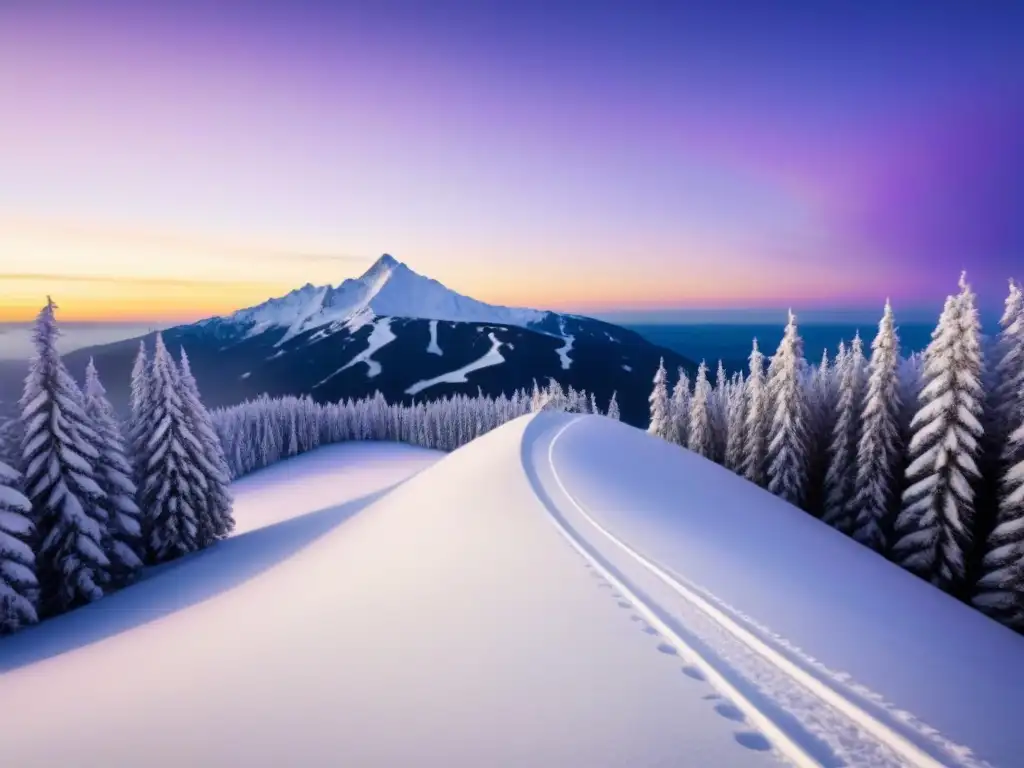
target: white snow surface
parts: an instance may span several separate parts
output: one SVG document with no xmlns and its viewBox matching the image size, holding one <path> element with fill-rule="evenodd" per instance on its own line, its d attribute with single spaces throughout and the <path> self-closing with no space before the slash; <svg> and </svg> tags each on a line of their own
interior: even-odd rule
<svg viewBox="0 0 1024 768">
<path fill-rule="evenodd" d="M 445 457 L 420 449 L 371 443 L 326 447 L 236 482 L 237 535 L 213 548 L 150 572 L 143 581 L 103 600 L 0 641 L 0 714 L 5 765 L 133 765 L 145 753 L 149 765 L 580 766 L 953 765 L 1016 765 L 1024 747 L 1018 719 L 1024 708 L 1024 639 L 925 584 L 789 505 L 694 454 L 604 417 L 544 412 L 516 420 Z M 88 707 L 67 691 L 89 691 Z"/>
<path fill-rule="evenodd" d="M 442 356 L 443 352 L 439 346 L 438 341 L 438 320 L 431 320 L 429 323 L 430 340 L 427 348 L 427 352 L 435 355 Z"/>
<path fill-rule="evenodd" d="M 280 298 L 270 300 L 258 306 L 238 311 L 231 316 L 231 320 L 246 324 L 253 324 L 247 335 L 254 336 L 273 328 L 286 328 L 286 333 L 278 343 L 282 344 L 302 331 L 307 320 L 318 312 L 329 288 L 308 284 Z"/>
<path fill-rule="evenodd" d="M 563 346 L 556 350 L 559 357 L 563 370 L 569 370 L 571 366 L 572 361 L 569 354 L 572 349 L 574 341 L 574 336 L 570 334 L 565 334 L 565 324 L 563 318 L 560 323 L 561 336 L 564 342 Z"/>
<path fill-rule="evenodd" d="M 313 388 L 318 388 L 329 381 L 342 372 L 360 363 L 367 363 L 367 378 L 373 378 L 381 373 L 382 367 L 380 363 L 372 359 L 372 355 L 380 349 L 397 338 L 389 326 L 393 318 L 387 317 L 376 319 L 373 329 L 367 340 L 367 348 L 353 357 L 349 362 L 316 384 Z"/>
<path fill-rule="evenodd" d="M 493 346 L 485 355 L 461 368 L 427 380 L 422 380 L 415 383 L 406 390 L 407 394 L 414 396 L 426 389 L 440 383 L 464 383 L 468 381 L 467 375 L 474 371 L 503 363 L 504 358 L 500 351 L 503 344 L 492 332 L 488 334 Z"/>
<path fill-rule="evenodd" d="M 335 323 L 345 324 L 362 315 L 415 318 L 461 322 L 479 322 L 525 326 L 543 319 L 547 313 L 538 310 L 491 305 L 462 295 L 429 278 L 422 276 L 386 253 L 376 261 L 361 277 L 346 280 L 336 287 L 307 285 L 280 298 L 270 300 L 258 306 L 242 310 L 219 320 L 252 326 L 248 332 L 249 337 L 273 329 L 285 329 L 285 333 L 277 343 L 282 344 L 301 333 Z"/>
</svg>

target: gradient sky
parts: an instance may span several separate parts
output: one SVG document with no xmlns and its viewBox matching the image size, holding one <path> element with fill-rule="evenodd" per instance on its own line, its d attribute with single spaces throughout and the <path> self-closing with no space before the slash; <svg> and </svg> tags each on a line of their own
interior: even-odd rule
<svg viewBox="0 0 1024 768">
<path fill-rule="evenodd" d="M 56 296 L 67 319 L 181 320 L 227 311 L 307 283 L 334 283 L 358 274 L 385 250 L 457 290 L 488 301 L 591 312 L 679 307 L 878 308 L 889 294 L 899 307 L 939 307 L 964 268 L 985 302 L 997 305 L 1009 276 L 1024 278 L 1024 4 L 1004 2 L 788 2 L 663 3 L 457 0 L 333 2 L 151 2 L 14 0 L 0 4 L 0 320 L 30 317 L 48 291 Z"/>
</svg>

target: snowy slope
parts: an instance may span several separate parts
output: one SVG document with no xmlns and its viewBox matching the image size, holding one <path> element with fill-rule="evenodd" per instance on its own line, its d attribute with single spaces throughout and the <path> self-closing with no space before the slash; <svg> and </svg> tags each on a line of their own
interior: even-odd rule
<svg viewBox="0 0 1024 768">
<path fill-rule="evenodd" d="M 574 765 L 625 766 L 674 764 L 683 752 L 698 765 L 770 766 L 771 756 L 755 736 L 722 718 L 701 698 L 708 690 L 679 672 L 678 658 L 617 605 L 617 597 L 556 534 L 519 461 L 524 420 L 456 452 L 356 514 L 359 501 L 247 533 L 98 604 L 0 643 L 0 666 L 25 661 L 26 648 L 55 643 L 91 624 L 123 625 L 99 641 L 7 672 L 0 680 L 0 720 L 5 726 L 4 756 L 14 765 L 131 765 L 139 754 L 156 755 L 158 765 L 432 765 L 481 766 Z M 254 539 L 296 538 L 302 529 L 304 541 L 262 572 L 238 579 L 233 569 L 250 568 L 239 554 L 259 555 Z M 240 488 L 239 516 L 244 520 L 255 502 L 265 515 L 264 483 L 258 475 Z M 323 472 L 307 472 L 305 481 L 325 504 L 325 487 L 346 490 L 325 463 Z M 220 589 L 191 605 L 179 594 L 210 589 L 211 581 Z M 59 690 L 89 691 L 89 707 L 76 696 L 61 696 Z M 54 721 L 70 723 L 60 739 L 51 738 Z M 116 739 L 109 730 L 112 716 L 118 724 Z M 293 471 L 308 459 L 290 461 Z"/>
<path fill-rule="evenodd" d="M 284 329 L 286 334 L 276 343 L 283 344 L 301 333 L 333 324 L 344 324 L 360 316 L 400 317 L 461 322 L 480 322 L 526 326 L 543 320 L 547 313 L 530 309 L 511 308 L 487 304 L 462 295 L 429 278 L 422 276 L 387 254 L 381 257 L 359 278 L 346 280 L 336 287 L 308 285 L 281 298 L 270 300 L 256 307 L 245 309 L 223 318 L 215 318 L 207 323 L 233 324 L 246 328 L 249 337 L 273 329 Z"/>
<path fill-rule="evenodd" d="M 153 755 L 152 765 L 736 766 L 793 765 L 1014 765 L 1024 747 L 1015 719 L 1024 708 L 1024 641 L 769 495 L 687 452 L 607 419 L 546 413 L 514 421 L 436 462 L 436 453 L 385 445 L 351 445 L 316 451 L 237 483 L 239 534 L 211 550 L 156 572 L 141 584 L 0 643 L 0 718 L 5 765 L 135 765 L 140 754 Z M 68 724 L 53 738 L 54 722 Z"/>
<path fill-rule="evenodd" d="M 319 312 L 329 287 L 319 287 L 308 284 L 278 299 L 272 299 L 258 306 L 238 311 L 231 316 L 231 321 L 248 328 L 248 335 L 253 336 L 270 329 L 286 329 L 287 333 L 282 342 L 297 335 L 308 320 Z"/>
<path fill-rule="evenodd" d="M 538 488 L 586 546 L 644 594 L 667 621 L 706 652 L 710 662 L 740 679 L 753 700 L 767 699 L 766 712 L 781 705 L 780 724 L 793 717 L 799 725 L 786 727 L 796 744 L 821 765 L 1016 765 L 1024 751 L 1024 737 L 1017 723 L 1024 706 L 1024 639 L 920 580 L 783 501 L 701 457 L 608 419 L 558 417 L 538 424 L 524 449 L 527 465 L 535 468 Z"/>
</svg>

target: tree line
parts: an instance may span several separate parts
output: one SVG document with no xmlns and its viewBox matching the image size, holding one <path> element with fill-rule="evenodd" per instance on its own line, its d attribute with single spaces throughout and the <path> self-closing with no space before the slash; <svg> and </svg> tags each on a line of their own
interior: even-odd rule
<svg viewBox="0 0 1024 768">
<path fill-rule="evenodd" d="M 261 397 L 212 412 L 212 420 L 224 451 L 232 479 L 324 445 L 359 440 L 393 441 L 443 451 L 452 451 L 499 426 L 528 413 L 551 409 L 580 413 L 602 414 L 594 396 L 570 387 L 566 391 L 552 378 L 544 388 L 534 384 L 532 391 L 516 390 L 510 397 L 502 394 L 497 397 L 457 395 L 410 405 L 390 404 L 379 391 L 372 397 L 321 404 L 308 397 Z M 619 420 L 617 397 L 614 392 L 604 415 Z"/>
<path fill-rule="evenodd" d="M 126 425 L 120 423 L 108 399 L 95 365 L 90 360 L 83 387 L 69 374 L 56 348 L 59 332 L 54 301 L 49 300 L 36 319 L 33 333 L 34 353 L 19 404 L 21 417 L 6 424 L 0 437 L 0 635 L 95 600 L 131 582 L 143 565 L 161 563 L 206 547 L 228 535 L 233 528 L 230 472 L 210 415 L 204 407 L 184 349 L 176 362 L 157 334 L 152 356 L 142 342 L 132 375 L 131 413 Z"/>
<path fill-rule="evenodd" d="M 720 362 L 714 384 L 702 362 L 692 383 L 681 368 L 671 389 L 663 363 L 657 371 L 651 396 L 649 432 L 711 459 L 816 516 L 866 546 L 1016 630 L 1024 632 L 1024 296 L 1012 280 L 996 338 L 983 337 L 973 290 L 962 275 L 958 294 L 948 297 L 926 351 L 902 357 L 892 306 L 887 302 L 867 359 L 859 334 L 817 365 L 807 363 L 794 314 L 774 355 L 767 361 L 754 339 L 747 373 L 727 377 Z"/>
</svg>

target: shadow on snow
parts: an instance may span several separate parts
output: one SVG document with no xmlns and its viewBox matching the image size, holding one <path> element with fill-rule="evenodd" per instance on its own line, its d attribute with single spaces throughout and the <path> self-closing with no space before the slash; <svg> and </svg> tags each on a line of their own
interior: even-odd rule
<svg viewBox="0 0 1024 768">
<path fill-rule="evenodd" d="M 391 490 L 392 486 L 339 505 L 312 512 L 225 540 L 207 549 L 144 571 L 139 581 L 94 603 L 44 621 L 0 640 L 0 674 L 10 671 L 101 641 L 210 599 L 241 585 L 294 555 L 351 518 L 371 503 Z"/>
</svg>

